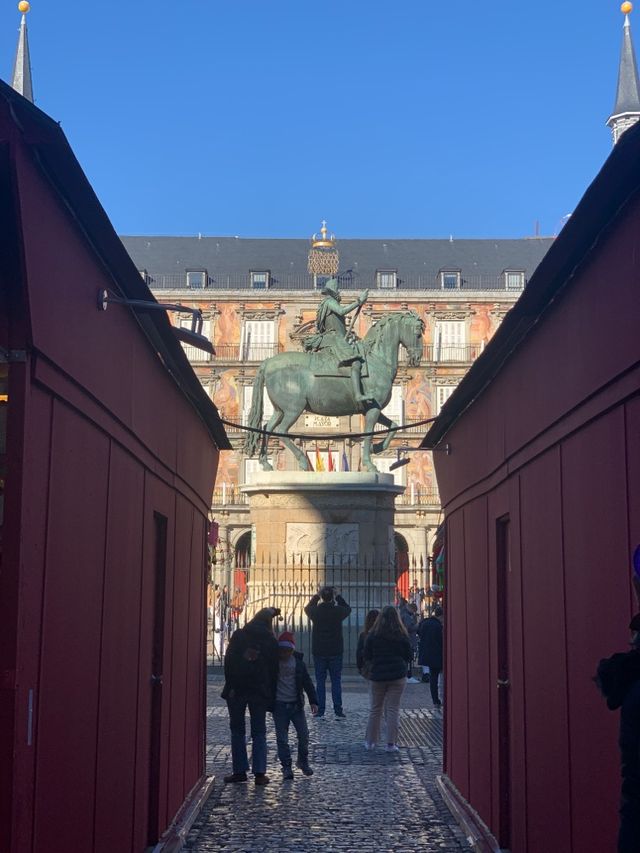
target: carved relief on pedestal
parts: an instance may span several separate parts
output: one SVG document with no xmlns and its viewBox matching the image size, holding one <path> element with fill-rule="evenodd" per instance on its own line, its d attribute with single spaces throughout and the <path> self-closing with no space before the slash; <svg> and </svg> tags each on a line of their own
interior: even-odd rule
<svg viewBox="0 0 640 853">
<path fill-rule="evenodd" d="M 291 522 L 286 524 L 286 543 L 287 553 L 294 554 L 313 554 L 326 555 L 339 554 L 343 557 L 359 555 L 359 525 L 352 523 L 336 524 Z"/>
</svg>

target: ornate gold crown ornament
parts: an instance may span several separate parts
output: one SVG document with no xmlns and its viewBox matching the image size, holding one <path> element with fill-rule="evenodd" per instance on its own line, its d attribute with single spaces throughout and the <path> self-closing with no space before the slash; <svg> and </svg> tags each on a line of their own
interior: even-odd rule
<svg viewBox="0 0 640 853">
<path fill-rule="evenodd" d="M 328 232 L 325 219 L 323 220 L 320 232 L 312 235 L 311 240 L 311 246 L 308 257 L 308 272 L 313 275 L 321 275 L 334 276 L 337 274 L 339 266 L 339 255 L 335 235 Z"/>
</svg>

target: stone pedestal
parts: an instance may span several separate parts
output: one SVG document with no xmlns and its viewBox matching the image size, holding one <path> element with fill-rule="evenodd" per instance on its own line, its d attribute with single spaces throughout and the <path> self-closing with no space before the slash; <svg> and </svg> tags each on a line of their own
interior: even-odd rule
<svg viewBox="0 0 640 853">
<path fill-rule="evenodd" d="M 259 563 L 285 557 L 316 555 L 322 561 L 341 558 L 360 563 L 372 560 L 392 560 L 394 553 L 393 530 L 395 496 L 403 491 L 404 487 L 395 485 L 391 474 L 360 472 L 254 472 L 242 490 L 249 496 L 254 558 Z"/>
</svg>

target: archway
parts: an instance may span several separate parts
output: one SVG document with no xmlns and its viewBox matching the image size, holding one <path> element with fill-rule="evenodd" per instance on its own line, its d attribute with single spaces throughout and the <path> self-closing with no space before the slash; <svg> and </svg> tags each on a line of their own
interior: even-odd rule
<svg viewBox="0 0 640 853">
<path fill-rule="evenodd" d="M 406 539 L 398 532 L 394 530 L 395 561 L 396 579 L 396 587 L 397 595 L 408 599 L 410 584 L 409 561 L 409 549 Z"/>
</svg>

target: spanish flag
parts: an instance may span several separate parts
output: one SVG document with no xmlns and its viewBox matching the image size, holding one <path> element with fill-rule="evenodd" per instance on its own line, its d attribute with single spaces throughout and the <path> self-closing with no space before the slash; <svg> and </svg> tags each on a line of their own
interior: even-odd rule
<svg viewBox="0 0 640 853">
<path fill-rule="evenodd" d="M 316 441 L 316 463 L 315 468 L 316 472 L 325 472 L 324 464 Z"/>
</svg>

